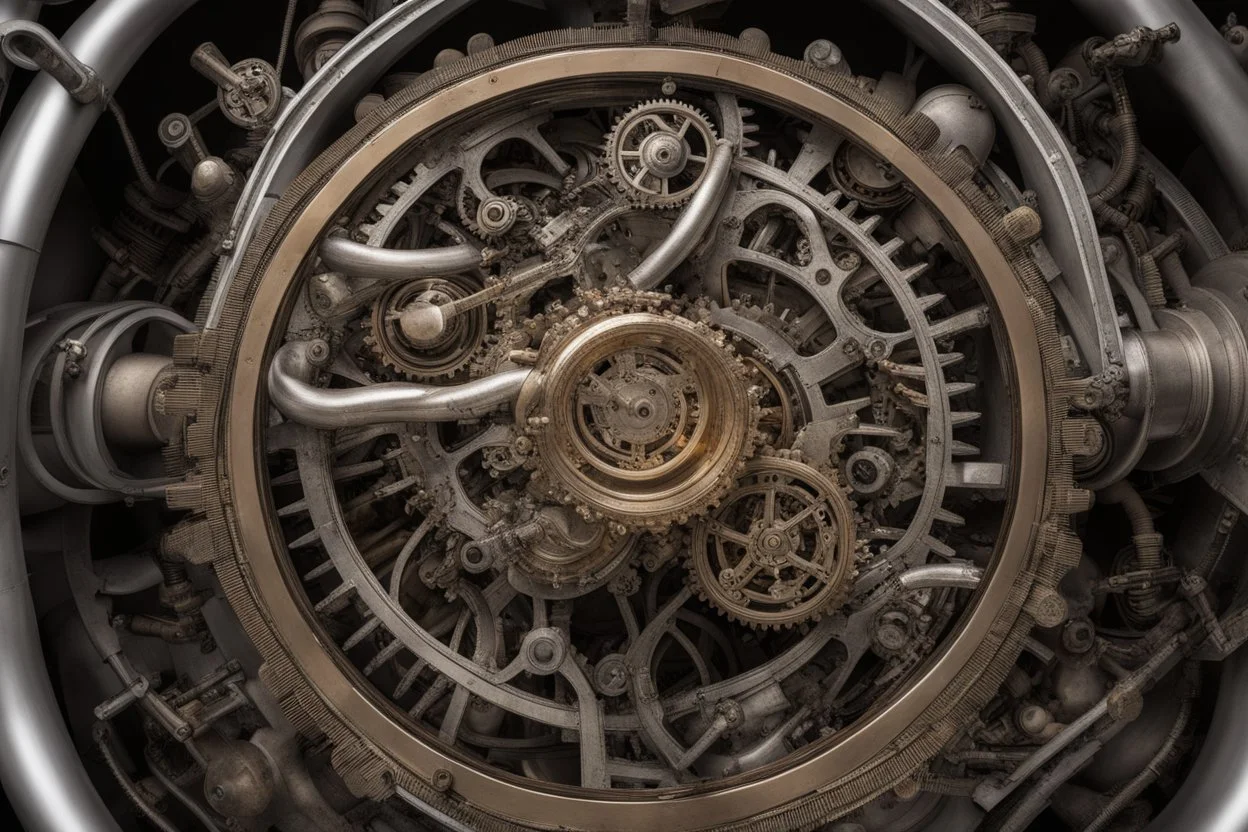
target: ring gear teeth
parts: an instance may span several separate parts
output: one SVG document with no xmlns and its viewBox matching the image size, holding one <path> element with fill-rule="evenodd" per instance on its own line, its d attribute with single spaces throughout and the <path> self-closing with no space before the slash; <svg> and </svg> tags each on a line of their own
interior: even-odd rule
<svg viewBox="0 0 1248 832">
<path fill-rule="evenodd" d="M 857 551 L 856 528 L 853 507 L 836 479 L 805 463 L 790 452 L 756 457 L 747 463 L 732 492 L 716 508 L 695 522 L 686 559 L 689 585 L 696 594 L 727 617 L 752 628 L 783 629 L 819 621 L 822 616 L 841 607 L 847 599 L 855 573 Z M 748 530 L 732 526 L 733 519 L 748 519 Z M 753 573 L 742 582 L 736 573 L 743 568 Z"/>
<path fill-rule="evenodd" d="M 693 106 L 677 100 L 663 99 L 649 101 L 635 106 L 620 117 L 607 137 L 605 150 L 607 171 L 617 189 L 636 206 L 644 208 L 669 208 L 681 206 L 690 199 L 708 170 L 717 135 L 715 126 L 705 114 Z M 686 158 L 683 164 L 676 158 L 671 163 L 676 172 L 665 177 L 653 173 L 642 175 L 643 154 L 651 155 L 651 162 L 666 164 L 665 152 L 683 154 Z M 669 124 L 668 119 L 681 120 L 669 134 L 680 138 L 680 143 L 656 149 L 646 143 L 664 131 L 657 126 L 661 123 Z M 671 183 L 676 183 L 679 187 L 672 191 Z M 688 157 L 700 157 L 700 161 Z"/>
<path fill-rule="evenodd" d="M 362 324 L 365 334 L 363 342 L 377 362 L 398 374 L 415 381 L 444 382 L 456 381 L 468 373 L 474 360 L 480 357 L 487 348 L 488 321 L 485 307 L 456 316 L 443 334 L 433 344 L 415 344 L 405 337 L 394 314 L 420 296 L 431 292 L 438 293 L 449 300 L 467 296 L 477 290 L 476 282 L 463 276 L 449 276 L 444 278 L 423 278 L 396 285 L 386 290 L 373 304 Z"/>
</svg>

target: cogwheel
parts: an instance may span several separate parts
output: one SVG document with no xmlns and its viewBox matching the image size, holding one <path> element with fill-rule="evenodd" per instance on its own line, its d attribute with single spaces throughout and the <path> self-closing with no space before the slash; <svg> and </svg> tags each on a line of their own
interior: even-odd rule
<svg viewBox="0 0 1248 832">
<path fill-rule="evenodd" d="M 694 522 L 687 560 L 689 585 L 702 599 L 733 620 L 752 627 L 780 629 L 817 621 L 821 616 L 840 607 L 846 600 L 854 576 L 857 547 L 854 510 L 841 487 L 832 477 L 790 455 L 760 456 L 747 462 L 733 489 L 712 512 Z"/>
<path fill-rule="evenodd" d="M 495 246 L 505 245 L 516 254 L 522 256 L 536 252 L 539 247 L 529 234 L 540 213 L 536 203 L 522 196 L 504 195 L 490 195 L 481 199 L 468 187 L 461 185 L 456 198 L 457 212 L 462 225 L 473 236 Z"/>
<path fill-rule="evenodd" d="M 606 164 L 615 186 L 635 204 L 642 207 L 665 208 L 682 205 L 691 197 L 709 170 L 709 161 L 715 145 L 716 131 L 708 117 L 690 105 L 676 100 L 654 100 L 637 105 L 623 115 L 608 135 L 606 143 Z"/>
<path fill-rule="evenodd" d="M 662 529 L 701 514 L 725 494 L 741 463 L 756 451 L 759 408 L 751 374 L 717 329 L 679 315 L 680 304 L 666 295 L 613 290 L 581 293 L 574 309 L 568 309 L 542 342 L 534 373 L 517 403 L 518 426 L 534 439 L 532 490 L 541 498 L 573 505 L 587 518 L 608 520 L 622 528 Z"/>
<path fill-rule="evenodd" d="M 483 306 L 454 317 L 444 331 L 431 341 L 412 338 L 405 330 L 403 311 L 416 304 L 442 303 L 468 296 L 480 288 L 477 282 L 467 276 L 453 275 L 439 278 L 423 278 L 397 284 L 386 290 L 374 303 L 364 325 L 368 331 L 363 341 L 378 362 L 413 380 L 432 381 L 454 381 L 468 370 L 471 362 L 484 351 L 488 325 L 488 310 Z"/>
</svg>

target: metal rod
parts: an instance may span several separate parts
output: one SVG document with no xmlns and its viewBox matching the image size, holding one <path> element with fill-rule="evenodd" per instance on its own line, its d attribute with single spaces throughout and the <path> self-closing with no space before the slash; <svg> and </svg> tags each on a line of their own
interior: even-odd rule
<svg viewBox="0 0 1248 832">
<path fill-rule="evenodd" d="M 983 569 L 972 564 L 960 563 L 939 563 L 920 566 L 906 571 L 897 577 L 905 591 L 934 588 L 949 587 L 967 589 L 974 589 L 978 587 L 983 577 Z"/>
<path fill-rule="evenodd" d="M 92 103 L 106 97 L 106 91 L 92 69 L 81 62 L 61 44 L 51 32 L 38 23 L 24 20 L 10 20 L 0 24 L 0 50 L 14 65 L 37 71 L 45 72 L 58 81 L 77 102 L 84 104 Z"/>
<path fill-rule="evenodd" d="M 0 632 L 4 632 L 5 648 L 0 654 L 0 778 L 23 827 L 30 832 L 101 832 L 118 828 L 83 768 L 81 759 L 67 732 L 48 677 L 29 585 L 22 541 L 14 465 L 17 409 L 0 409 Z M 0 135 L 0 272 L 0 353 L 13 357 L 21 354 L 28 299 L 38 258 L 53 213 L 81 148 L 103 109 L 80 104 L 55 80 L 43 73 L 34 80 Z M 94 71 L 105 88 L 115 89 L 146 48 L 195 0 L 100 0 L 86 10 L 61 41 L 66 50 Z M 16 401 L 19 373 L 0 373 L 0 400 Z"/>
<path fill-rule="evenodd" d="M 42 4 L 41 0 L 0 0 L 0 21 L 25 20 L 36 20 Z M 0 107 L 2 107 L 9 87 L 9 82 L 14 68 L 13 64 L 0 53 Z"/>
<path fill-rule="evenodd" d="M 324 389 L 308 383 L 316 367 L 308 356 L 308 348 L 318 342 L 291 342 L 279 349 L 272 362 L 268 377 L 270 398 L 275 406 L 290 419 L 304 425 L 325 429 L 403 422 L 453 421 L 485 415 L 513 402 L 532 371 L 527 369 L 507 371 L 461 385 L 443 387 L 400 382 L 384 383 L 349 389 Z"/>
<path fill-rule="evenodd" d="M 355 242 L 341 236 L 331 236 L 322 243 L 320 250 L 321 258 L 329 268 L 352 277 L 381 279 L 385 280 L 408 279 L 419 277 L 452 275 L 480 266 L 481 252 L 471 245 L 405 250 L 380 248 Z"/>
<path fill-rule="evenodd" d="M 705 180 L 664 239 L 629 275 L 629 282 L 638 290 L 650 290 L 661 284 L 681 262 L 685 260 L 705 235 L 725 197 L 731 178 L 732 164 L 736 155 L 735 147 L 729 142 L 721 139 L 715 148 Z"/>
</svg>

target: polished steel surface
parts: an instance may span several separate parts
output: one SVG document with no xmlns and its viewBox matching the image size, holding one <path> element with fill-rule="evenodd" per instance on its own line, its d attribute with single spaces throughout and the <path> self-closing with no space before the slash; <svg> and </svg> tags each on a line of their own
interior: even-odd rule
<svg viewBox="0 0 1248 832">
<path fill-rule="evenodd" d="M 0 527 L 0 617 L 7 641 L 0 669 L 0 779 L 24 826 L 30 830 L 106 830 L 117 827 L 87 776 L 65 730 L 46 672 L 27 579 L 15 483 L 16 411 L 5 409 L 0 415 Z M 4 299 L 0 306 L 0 346 L 9 356 L 20 356 L 27 303 L 38 257 L 57 201 L 81 147 L 102 111 L 98 105 L 80 105 L 50 77 L 41 76 L 34 81 L 0 133 L 0 239 L 0 286 Z M 103 0 L 92 5 L 66 34 L 62 42 L 81 62 L 91 66 L 106 87 L 116 87 L 146 48 L 178 15 L 192 6 L 195 0 Z M 0 398 L 16 401 L 18 373 L 0 373 Z"/>
<path fill-rule="evenodd" d="M 274 357 L 268 377 L 270 398 L 288 418 L 313 427 L 326 428 L 355 427 L 403 421 L 452 421 L 485 415 L 513 403 L 530 375 L 529 370 L 515 370 L 458 386 L 444 387 L 403 383 L 376 384 L 353 390 L 327 390 L 308 384 L 308 377 L 315 371 L 307 356 L 309 345 L 294 341 L 283 347 Z"/>
</svg>

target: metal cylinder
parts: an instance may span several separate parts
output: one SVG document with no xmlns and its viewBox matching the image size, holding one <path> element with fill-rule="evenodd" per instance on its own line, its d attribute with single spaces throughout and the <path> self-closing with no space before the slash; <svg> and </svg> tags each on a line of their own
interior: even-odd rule
<svg viewBox="0 0 1248 832">
<path fill-rule="evenodd" d="M 163 373 L 173 362 L 166 356 L 137 353 L 122 356 L 116 360 L 108 370 L 102 391 L 100 417 L 105 439 L 109 444 L 128 449 L 156 449 L 166 444 L 171 437 L 168 420 L 156 413 L 153 406 L 157 383 Z"/>
<path fill-rule="evenodd" d="M 0 778 L 23 827 L 30 832 L 99 832 L 118 828 L 91 782 L 68 735 L 47 674 L 27 574 L 13 469 L 17 410 L 0 408 L 0 632 L 4 632 L 5 648 L 0 654 Z M 80 105 L 51 77 L 37 77 L 7 122 L 0 143 L 0 245 L 0 351 L 12 357 L 21 353 L 27 303 L 39 254 L 54 211 L 80 149 L 103 110 L 98 104 Z M 98 0 L 68 31 L 62 43 L 80 60 L 93 68 L 107 88 L 114 89 L 152 41 L 196 0 Z M 18 372 L 0 373 L 0 401 L 17 400 Z"/>
</svg>

